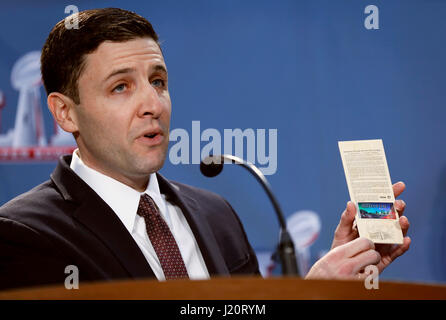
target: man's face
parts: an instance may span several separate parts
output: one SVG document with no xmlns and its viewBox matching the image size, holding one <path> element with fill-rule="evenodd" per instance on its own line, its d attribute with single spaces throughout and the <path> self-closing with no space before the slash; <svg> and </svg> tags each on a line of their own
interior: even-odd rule
<svg viewBox="0 0 446 320">
<path fill-rule="evenodd" d="M 139 38 L 125 42 L 104 42 L 92 53 L 86 56 L 84 69 L 79 78 L 78 83 L 80 102 L 74 109 L 78 130 L 77 142 L 83 161 L 92 168 L 133 187 L 144 188 L 149 174 L 162 168 L 167 152 L 171 107 L 171 103 L 167 85 L 167 70 L 159 45 L 151 38 Z"/>
</svg>

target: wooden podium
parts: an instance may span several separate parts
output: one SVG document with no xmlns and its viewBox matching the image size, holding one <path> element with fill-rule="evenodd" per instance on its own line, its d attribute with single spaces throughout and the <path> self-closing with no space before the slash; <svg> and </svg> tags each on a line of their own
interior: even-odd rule
<svg viewBox="0 0 446 320">
<path fill-rule="evenodd" d="M 233 277 L 231 278 L 215 278 L 211 280 L 184 280 L 161 282 L 153 280 L 125 281 L 116 281 L 96 283 L 80 283 L 79 289 L 68 290 L 63 286 L 54 286 L 0 291 L 0 299 L 15 300 L 41 300 L 180 300 L 314 300 L 345 300 L 365 300 L 374 299 L 387 300 L 402 299 L 431 300 L 446 299 L 446 285 L 403 283 L 383 281 L 379 281 L 379 289 L 366 289 L 363 282 L 357 281 L 306 280 L 290 277 L 264 279 L 253 277 Z"/>
</svg>

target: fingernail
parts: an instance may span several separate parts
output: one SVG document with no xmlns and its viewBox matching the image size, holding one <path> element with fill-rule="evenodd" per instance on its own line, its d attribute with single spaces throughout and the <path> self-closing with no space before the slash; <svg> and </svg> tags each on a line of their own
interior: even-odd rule
<svg viewBox="0 0 446 320">
<path fill-rule="evenodd" d="M 398 208 L 397 209 L 397 210 L 401 210 L 404 209 L 405 205 L 406 205 L 404 201 L 402 200 L 397 200 L 396 203 Z"/>
</svg>

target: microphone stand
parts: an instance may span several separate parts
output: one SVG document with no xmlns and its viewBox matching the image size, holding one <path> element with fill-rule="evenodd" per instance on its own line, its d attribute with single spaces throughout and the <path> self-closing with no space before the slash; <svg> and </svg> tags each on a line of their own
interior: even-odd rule
<svg viewBox="0 0 446 320">
<path fill-rule="evenodd" d="M 270 185 L 261 171 L 254 165 L 238 157 L 224 154 L 225 155 L 211 156 L 206 157 L 200 164 L 200 171 L 206 176 L 213 177 L 219 174 L 222 170 L 225 159 L 230 161 L 233 163 L 240 165 L 246 169 L 259 181 L 272 203 L 279 221 L 280 229 L 279 242 L 277 250 L 278 252 L 282 267 L 282 275 L 297 276 L 299 275 L 294 247 L 291 237 L 287 229 L 285 219 L 282 211 L 277 200 L 272 192 Z"/>
</svg>

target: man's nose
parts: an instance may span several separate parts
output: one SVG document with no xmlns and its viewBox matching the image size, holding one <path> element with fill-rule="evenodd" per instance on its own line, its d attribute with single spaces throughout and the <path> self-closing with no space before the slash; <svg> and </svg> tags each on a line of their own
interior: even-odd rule
<svg viewBox="0 0 446 320">
<path fill-rule="evenodd" d="M 150 116 L 154 118 L 158 118 L 163 111 L 163 105 L 158 92 L 149 82 L 148 84 L 143 87 L 140 94 L 138 110 L 138 117 L 145 117 Z"/>
</svg>

